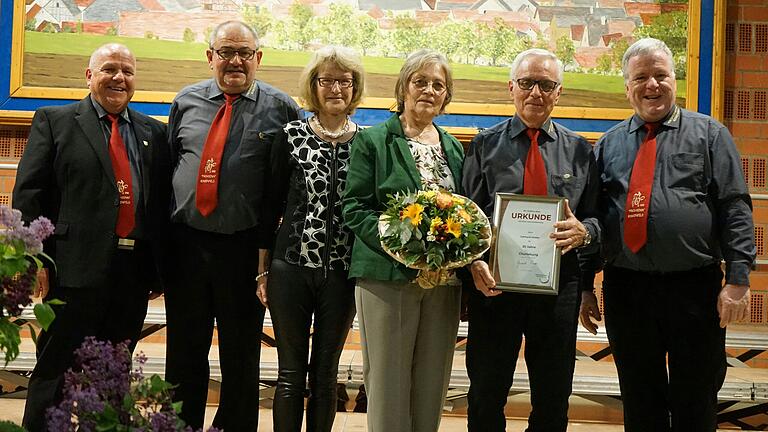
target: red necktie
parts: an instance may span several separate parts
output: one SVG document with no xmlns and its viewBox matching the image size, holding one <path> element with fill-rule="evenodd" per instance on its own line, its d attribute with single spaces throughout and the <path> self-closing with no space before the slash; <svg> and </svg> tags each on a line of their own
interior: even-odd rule
<svg viewBox="0 0 768 432">
<path fill-rule="evenodd" d="M 627 246 L 633 253 L 637 253 L 647 242 L 647 223 L 656 163 L 656 124 L 646 123 L 647 134 L 637 153 L 629 183 L 625 207 L 624 228 L 624 240 Z"/>
<path fill-rule="evenodd" d="M 120 134 L 118 126 L 118 117 L 113 114 L 107 114 L 108 117 L 111 122 L 111 134 L 109 142 L 109 153 L 112 164 L 116 185 L 119 195 L 119 201 L 118 216 L 115 231 L 119 237 L 127 237 L 132 231 L 135 225 L 135 214 L 133 203 L 132 178 L 128 156 L 125 144 Z"/>
<path fill-rule="evenodd" d="M 196 206 L 203 216 L 207 216 L 214 211 L 218 203 L 217 193 L 221 167 L 221 159 L 228 135 L 230 126 L 233 104 L 239 95 L 233 95 L 225 94 L 225 103 L 218 110 L 211 125 L 206 139 L 201 157 L 196 192 Z"/>
<path fill-rule="evenodd" d="M 525 167 L 523 185 L 523 193 L 527 195 L 547 195 L 547 174 L 543 159 L 540 152 L 538 143 L 539 129 L 528 128 L 526 132 L 531 141 L 527 156 L 525 163 Z"/>
</svg>

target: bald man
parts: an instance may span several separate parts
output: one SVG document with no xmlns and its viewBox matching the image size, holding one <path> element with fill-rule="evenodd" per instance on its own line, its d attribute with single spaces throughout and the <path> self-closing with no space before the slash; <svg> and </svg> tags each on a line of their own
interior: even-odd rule
<svg viewBox="0 0 768 432">
<path fill-rule="evenodd" d="M 56 308 L 57 317 L 47 332 L 42 333 L 38 342 L 38 360 L 29 383 L 23 426 L 31 432 L 45 431 L 45 410 L 60 400 L 64 372 L 73 364 L 73 353 L 88 335 L 115 343 L 129 340 L 131 351 L 136 346 L 146 313 L 148 299 L 161 291 L 157 268 L 162 249 L 161 233 L 166 232 L 170 197 L 170 164 L 165 125 L 127 107 L 134 93 L 136 62 L 132 53 L 123 45 L 107 44 L 94 51 L 84 75 L 91 93 L 80 101 L 69 105 L 39 108 L 34 117 L 27 145 L 20 162 L 13 194 L 13 207 L 21 211 L 26 221 L 45 215 L 56 225 L 55 233 L 45 245 L 45 251 L 56 263 L 55 271 L 41 276 L 43 298 L 63 300 L 66 304 Z"/>
</svg>

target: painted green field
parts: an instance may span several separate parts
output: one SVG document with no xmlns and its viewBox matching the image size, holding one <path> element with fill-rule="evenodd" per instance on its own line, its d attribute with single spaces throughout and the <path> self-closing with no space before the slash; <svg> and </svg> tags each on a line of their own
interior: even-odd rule
<svg viewBox="0 0 768 432">
<path fill-rule="evenodd" d="M 129 47 L 138 58 L 145 59 L 201 61 L 205 59 L 206 44 L 185 42 L 86 34 L 25 32 L 25 54 L 45 54 L 87 56 L 97 47 L 108 42 L 119 42 Z M 623 81 L 621 77 L 578 73 L 565 73 L 565 89 L 624 94 Z M 462 64 L 453 64 L 455 79 L 478 81 L 506 82 L 508 78 L 508 67 L 479 66 Z M 263 67 L 279 67 L 301 68 L 308 62 L 310 52 L 284 51 L 264 48 Z M 403 60 L 398 58 L 369 57 L 364 57 L 364 64 L 369 74 L 396 75 L 401 67 Z M 685 81 L 678 81 L 678 97 L 685 97 Z"/>
</svg>

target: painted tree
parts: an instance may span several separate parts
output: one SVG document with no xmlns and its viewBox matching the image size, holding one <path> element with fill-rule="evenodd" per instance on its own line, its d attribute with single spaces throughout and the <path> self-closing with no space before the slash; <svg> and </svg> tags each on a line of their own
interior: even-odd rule
<svg viewBox="0 0 768 432">
<path fill-rule="evenodd" d="M 595 68 L 595 70 L 601 73 L 606 74 L 610 72 L 612 67 L 612 60 L 610 54 L 603 54 L 597 58 L 597 65 Z"/>
<path fill-rule="evenodd" d="M 415 18 L 405 14 L 401 14 L 394 17 L 395 29 L 392 34 L 395 51 L 405 56 L 415 50 L 424 46 L 425 33 L 420 23 Z"/>
<path fill-rule="evenodd" d="M 475 24 L 470 21 L 466 20 L 460 23 L 455 36 L 459 43 L 459 47 L 456 52 L 464 58 L 464 63 L 469 64 L 474 64 L 476 59 L 481 54 L 477 44 L 478 38 Z"/>
<path fill-rule="evenodd" d="M 570 36 L 566 35 L 563 35 L 556 40 L 556 47 L 555 52 L 556 56 L 560 59 L 564 66 L 567 66 L 573 63 L 575 58 L 575 46 Z"/>
<path fill-rule="evenodd" d="M 372 16 L 365 14 L 360 14 L 355 19 L 356 28 L 360 32 L 355 45 L 361 50 L 363 55 L 367 55 L 367 51 L 372 48 L 379 46 L 383 43 L 383 37 L 378 25 L 378 23 Z"/>
<path fill-rule="evenodd" d="M 183 41 L 187 43 L 191 43 L 195 41 L 196 37 L 196 35 L 194 31 L 193 31 L 188 27 L 184 29 L 183 34 Z"/>
<path fill-rule="evenodd" d="M 510 50 L 509 49 L 515 42 L 516 37 L 514 29 L 510 28 L 500 17 L 496 17 L 492 26 L 485 23 L 481 23 L 477 25 L 477 34 L 480 35 L 479 42 L 479 46 L 481 54 L 490 59 L 493 66 L 496 66 L 499 60 L 504 60 L 508 59 Z"/>
<path fill-rule="evenodd" d="M 264 38 L 270 31 L 274 23 L 274 20 L 271 14 L 264 8 L 260 8 L 256 6 L 244 5 L 241 13 L 244 21 L 252 27 L 260 38 Z"/>
<path fill-rule="evenodd" d="M 611 50 L 611 55 L 613 67 L 614 70 L 621 71 L 622 67 L 622 63 L 624 54 L 629 46 L 628 41 L 624 39 L 620 39 L 612 42 L 610 46 Z"/>
<path fill-rule="evenodd" d="M 360 35 L 359 28 L 351 23 L 355 22 L 354 11 L 350 5 L 333 3 L 329 7 L 328 14 L 322 17 L 319 17 L 314 20 L 314 33 L 325 44 L 332 44 L 345 46 L 349 47 L 356 46 Z"/>
<path fill-rule="evenodd" d="M 290 18 L 286 30 L 290 39 L 298 48 L 302 50 L 306 49 L 309 43 L 312 39 L 314 35 L 310 24 L 313 17 L 312 9 L 307 5 L 296 2 L 289 7 L 289 14 Z"/>
<path fill-rule="evenodd" d="M 456 36 L 461 33 L 462 27 L 461 23 L 449 20 L 445 20 L 439 25 L 434 27 L 430 30 L 428 38 L 433 48 L 442 53 L 450 60 L 458 52 L 461 47 L 461 40 Z"/>
</svg>

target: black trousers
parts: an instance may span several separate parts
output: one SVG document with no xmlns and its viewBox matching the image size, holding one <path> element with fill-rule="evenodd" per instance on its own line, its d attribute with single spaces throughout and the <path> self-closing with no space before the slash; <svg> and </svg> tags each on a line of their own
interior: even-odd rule
<svg viewBox="0 0 768 432">
<path fill-rule="evenodd" d="M 719 318 L 716 307 L 724 276 L 718 265 L 688 271 L 663 274 L 652 274 L 609 266 L 605 268 L 603 282 L 606 328 L 619 377 L 624 410 L 625 432 L 693 431 L 698 432 L 715 431 L 717 424 L 717 394 L 724 381 L 726 369 L 725 346 L 725 329 L 719 328 Z"/>
<path fill-rule="evenodd" d="M 271 265 L 268 286 L 268 296 L 270 311 L 276 338 L 279 362 L 279 373 L 273 408 L 273 424 L 275 432 L 301 432 L 305 391 L 308 377 L 309 396 L 306 410 L 307 432 L 331 432 L 337 406 L 337 385 L 339 359 L 355 314 L 354 291 L 354 280 L 348 280 L 348 271 L 318 269 L 292 265 L 275 258 Z M 310 356 L 310 334 L 312 339 Z"/>
<path fill-rule="evenodd" d="M 257 430 L 259 405 L 260 340 L 265 310 L 257 298 L 255 276 L 257 271 L 258 255 L 255 230 L 226 235 L 200 231 L 178 224 L 172 226 L 171 271 L 165 295 L 167 318 L 166 380 L 175 385 L 174 401 L 182 401 L 181 418 L 195 430 L 203 426 L 210 373 L 208 355 L 211 346 L 215 318 L 222 378 L 220 400 L 213 426 L 230 431 L 252 432 Z"/>
<path fill-rule="evenodd" d="M 573 268 L 575 260 L 563 261 L 558 296 L 538 294 L 504 293 L 496 297 L 487 298 L 478 293 L 473 293 L 469 301 L 469 328 L 466 357 L 467 372 L 470 379 L 468 418 L 468 432 L 491 432 L 506 431 L 504 408 L 512 383 L 523 336 L 525 336 L 525 359 L 530 382 L 532 408 L 528 421 L 528 431 L 565 432 L 567 427 L 568 399 L 571 393 L 575 358 L 576 330 L 580 296 L 578 289 L 578 278 L 575 271 L 563 271 L 565 266 Z"/>
<path fill-rule="evenodd" d="M 140 275 L 147 273 L 142 263 L 147 262 L 142 255 L 148 253 L 138 241 L 134 251 L 117 250 L 106 282 L 100 287 L 80 287 L 74 288 L 57 286 L 52 273 L 50 290 L 45 300 L 58 299 L 64 301 L 65 305 L 53 306 L 56 316 L 48 331 L 41 332 L 37 346 L 37 363 L 30 378 L 22 425 L 30 432 L 46 431 L 44 411 L 60 402 L 65 370 L 73 366 L 74 352 L 88 335 L 115 343 L 130 341 L 129 347 L 132 353 L 140 335 L 147 309 L 149 285 Z"/>
</svg>

